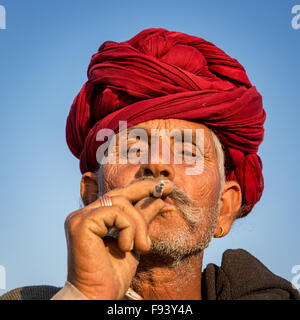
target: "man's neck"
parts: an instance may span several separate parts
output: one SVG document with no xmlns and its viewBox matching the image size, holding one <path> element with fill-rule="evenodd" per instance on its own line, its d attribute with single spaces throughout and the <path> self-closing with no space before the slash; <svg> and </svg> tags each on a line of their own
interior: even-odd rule
<svg viewBox="0 0 300 320">
<path fill-rule="evenodd" d="M 144 300 L 201 300 L 201 279 L 203 255 L 203 251 L 197 255 L 182 260 L 171 267 L 158 262 L 157 264 L 153 258 L 153 257 L 142 258 L 138 267 L 136 275 L 132 283 L 132 287 Z"/>
</svg>

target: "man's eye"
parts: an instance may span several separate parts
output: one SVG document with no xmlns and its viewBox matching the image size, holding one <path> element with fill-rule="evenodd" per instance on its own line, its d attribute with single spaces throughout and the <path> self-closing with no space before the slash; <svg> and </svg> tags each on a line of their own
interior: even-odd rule
<svg viewBox="0 0 300 320">
<path fill-rule="evenodd" d="M 188 143 L 184 144 L 183 143 L 182 155 L 186 157 L 197 157 L 199 152 L 199 151 L 196 146 L 192 144 L 186 144 Z"/>
<path fill-rule="evenodd" d="M 196 152 L 184 150 L 183 149 L 182 154 L 186 157 L 196 157 Z"/>
<path fill-rule="evenodd" d="M 129 153 L 127 154 L 131 154 L 134 153 L 132 154 L 140 153 L 141 152 L 140 148 L 130 148 L 127 152 Z"/>
</svg>

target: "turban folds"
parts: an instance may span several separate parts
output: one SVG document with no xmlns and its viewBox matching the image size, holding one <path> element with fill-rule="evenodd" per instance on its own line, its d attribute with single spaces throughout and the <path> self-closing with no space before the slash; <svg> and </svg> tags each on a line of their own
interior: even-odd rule
<svg viewBox="0 0 300 320">
<path fill-rule="evenodd" d="M 264 135 L 265 112 L 262 106 L 262 97 L 250 82 L 242 65 L 211 43 L 200 38 L 182 33 L 153 28 L 142 31 L 128 41 L 118 43 L 111 41 L 104 42 L 93 56 L 88 68 L 88 80 L 74 100 L 67 120 L 66 137 L 69 148 L 76 157 L 80 159 L 80 168 L 82 173 L 97 170 L 99 165 L 96 159 L 96 151 L 103 141 L 96 141 L 97 131 L 106 128 L 118 131 L 119 121 L 127 121 L 127 127 L 146 121 L 156 119 L 183 119 L 202 123 L 214 131 L 222 143 L 225 153 L 226 180 L 235 180 L 240 184 L 243 196 L 244 215 L 248 214 L 262 195 L 263 187 L 262 164 L 257 152 Z"/>
</svg>

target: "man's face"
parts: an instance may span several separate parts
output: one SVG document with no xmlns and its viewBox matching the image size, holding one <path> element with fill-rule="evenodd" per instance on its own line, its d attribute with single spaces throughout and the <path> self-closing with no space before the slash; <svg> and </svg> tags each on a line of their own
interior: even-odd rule
<svg viewBox="0 0 300 320">
<path fill-rule="evenodd" d="M 151 223 L 149 227 L 149 234 L 153 244 L 152 252 L 163 256 L 169 255 L 177 260 L 187 255 L 204 249 L 208 244 L 213 234 L 219 209 L 220 190 L 221 185 L 216 152 L 211 132 L 208 128 L 201 124 L 183 120 L 171 119 L 165 120 L 159 119 L 142 123 L 134 127 L 144 129 L 148 134 L 149 139 L 140 143 L 142 139 L 127 140 L 127 150 L 132 150 L 132 145 L 139 142 L 140 150 L 133 149 L 138 152 L 142 152 L 144 148 L 148 147 L 148 163 L 131 164 L 129 160 L 127 164 L 104 164 L 100 172 L 101 191 L 106 192 L 114 188 L 123 186 L 142 178 L 156 178 L 160 177 L 171 180 L 179 190 L 165 199 L 165 206 Z M 185 129 L 192 129 L 193 133 L 199 132 L 203 133 L 204 141 L 202 146 L 197 145 L 197 141 L 193 140 L 182 145 L 182 150 L 187 156 L 196 154 L 197 148 L 201 149 L 200 154 L 204 165 L 203 170 L 197 174 L 188 174 L 187 169 L 196 166 L 183 160 L 181 164 L 176 162 L 174 154 L 178 156 L 178 141 L 170 139 L 170 160 L 166 163 L 161 147 L 165 138 L 164 134 L 174 129 L 180 129 L 183 133 Z M 156 160 L 159 159 L 158 163 L 151 163 L 151 144 L 155 142 L 151 138 L 152 129 L 164 130 L 160 139 L 160 147 L 157 151 Z M 121 151 L 119 138 L 117 141 L 117 147 L 115 151 L 118 159 L 118 155 Z M 178 197 L 183 199 L 178 205 Z M 128 132 L 133 129 L 129 127 Z"/>
</svg>

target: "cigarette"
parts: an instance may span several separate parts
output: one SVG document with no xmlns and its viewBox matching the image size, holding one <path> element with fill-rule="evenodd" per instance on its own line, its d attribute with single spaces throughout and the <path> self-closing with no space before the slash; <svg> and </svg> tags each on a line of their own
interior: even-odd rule
<svg viewBox="0 0 300 320">
<path fill-rule="evenodd" d="M 157 198 L 160 198 L 162 196 L 165 185 L 165 182 L 162 180 L 157 184 L 156 185 L 153 192 L 153 196 Z"/>
</svg>

